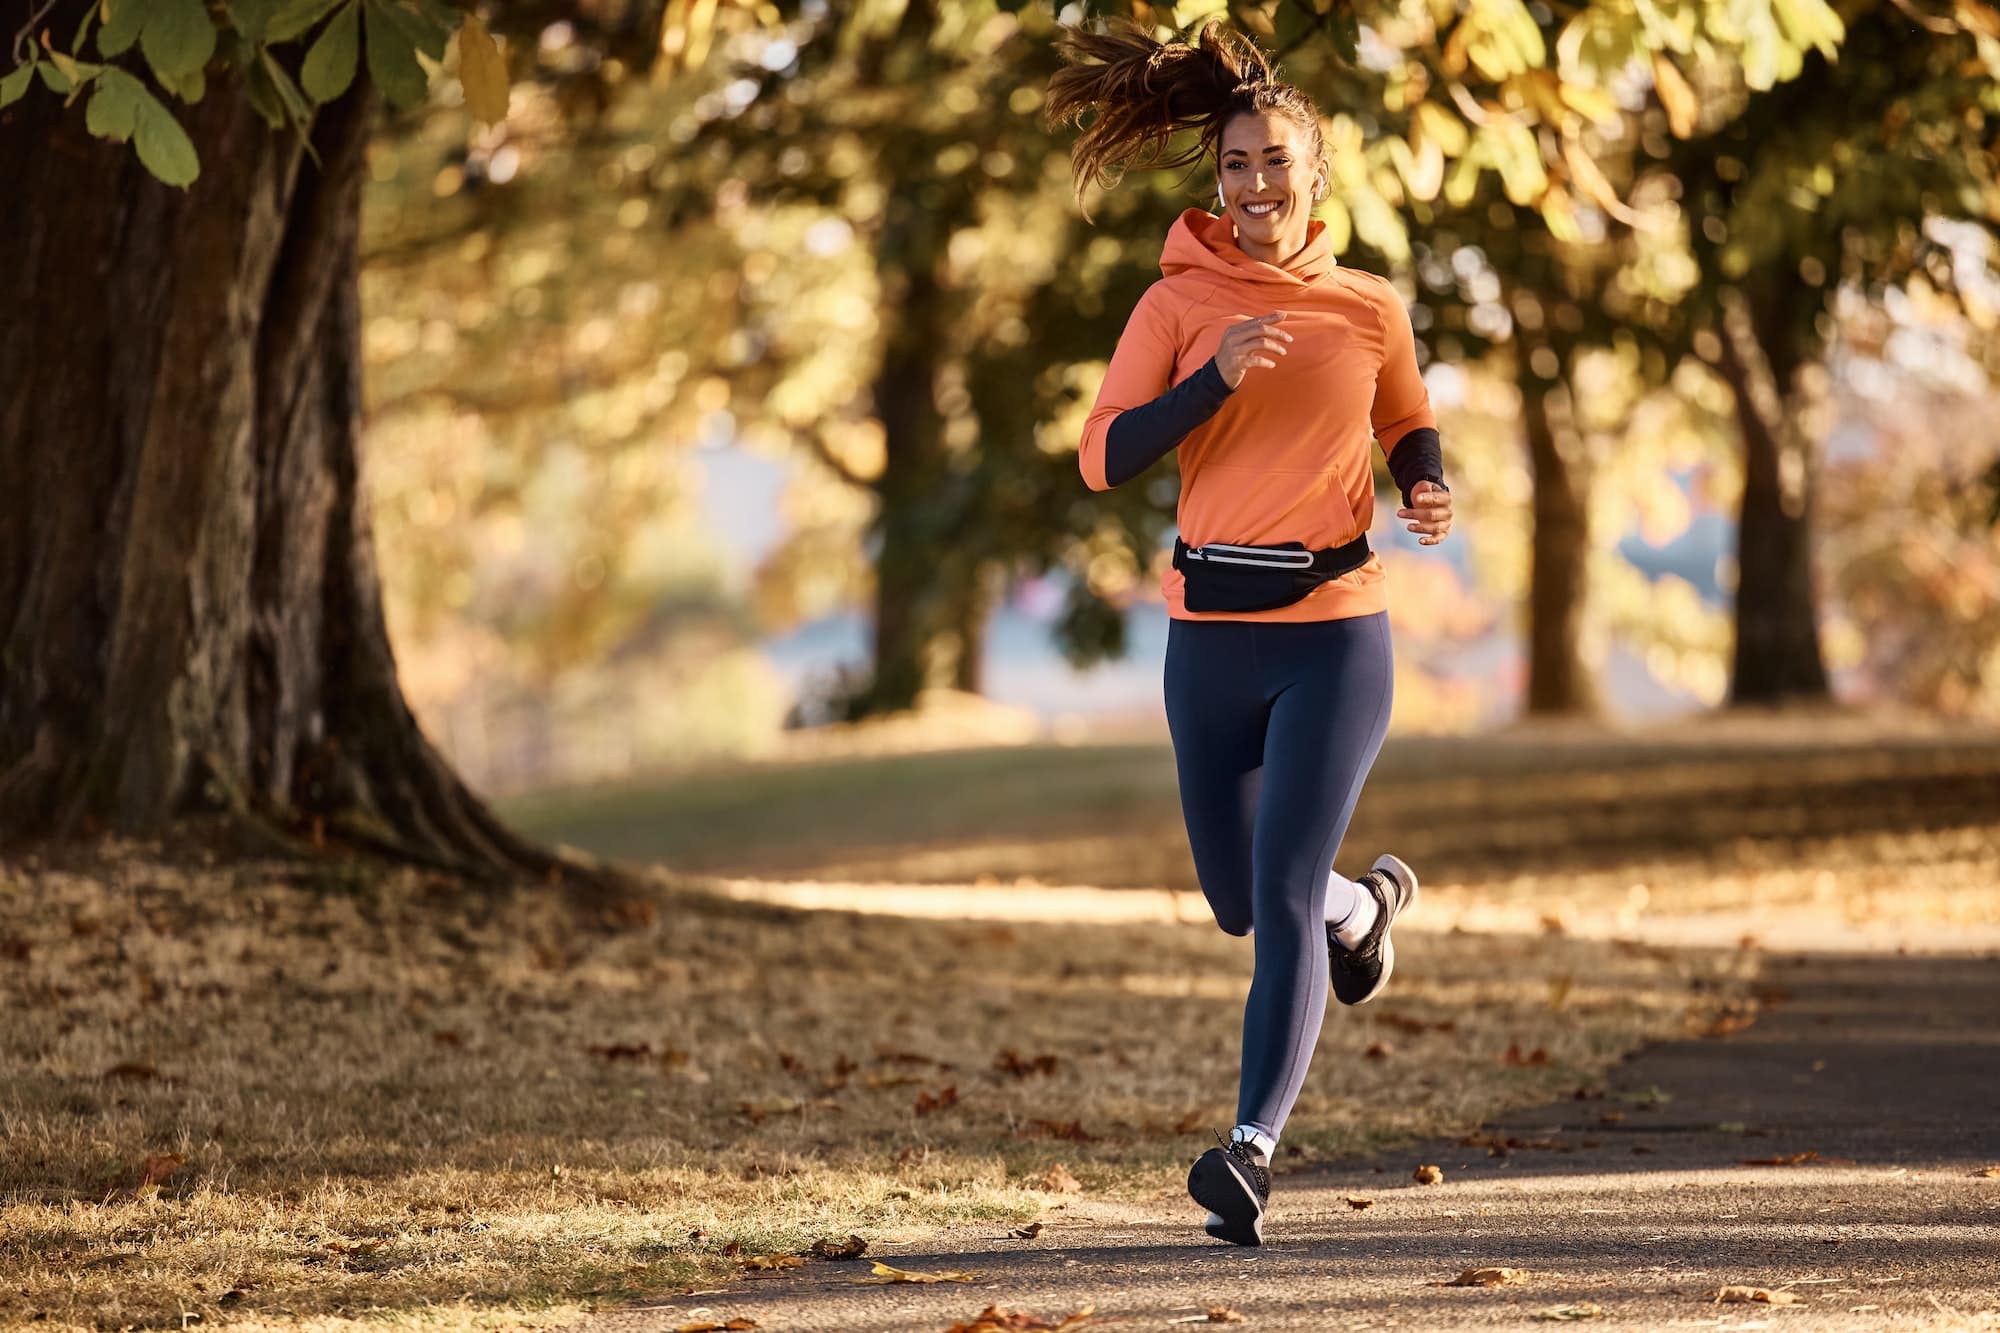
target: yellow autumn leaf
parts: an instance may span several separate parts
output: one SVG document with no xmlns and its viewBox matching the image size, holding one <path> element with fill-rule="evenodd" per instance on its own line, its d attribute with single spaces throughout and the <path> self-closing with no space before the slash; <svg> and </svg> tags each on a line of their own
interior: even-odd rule
<svg viewBox="0 0 2000 1333">
<path fill-rule="evenodd" d="M 1573 244 L 1583 241 L 1582 232 L 1569 196 L 1559 185 L 1551 185 L 1540 202 L 1539 208 L 1552 237 L 1560 242 Z"/>
<path fill-rule="evenodd" d="M 1407 187 L 1410 197 L 1426 203 L 1436 197 L 1443 183 L 1445 165 L 1443 153 L 1434 139 L 1420 138 L 1414 148 L 1400 138 L 1392 137 L 1388 144 L 1391 160 Z"/>
<path fill-rule="evenodd" d="M 1352 219 L 1344 202 L 1336 197 L 1330 196 L 1319 205 L 1317 212 L 1326 225 L 1327 240 L 1336 255 L 1345 253 L 1352 239 Z"/>
<path fill-rule="evenodd" d="M 1714 1303 L 1754 1303 L 1779 1305 L 1801 1303 L 1803 1298 L 1795 1292 L 1783 1289 L 1770 1289 L 1746 1286 L 1723 1286 L 1714 1295 Z"/>
<path fill-rule="evenodd" d="M 466 104 L 473 114 L 488 125 L 495 125 L 505 119 L 509 108 L 510 88 L 506 66 L 496 42 L 476 15 L 468 11 L 465 15 L 458 34 L 461 79 L 465 92 Z"/>
<path fill-rule="evenodd" d="M 1565 137 L 1562 146 L 1563 157 L 1572 182 L 1583 195 L 1608 213 L 1618 215 L 1624 206 L 1617 193 L 1587 150 L 1578 141 Z"/>
<path fill-rule="evenodd" d="M 1434 102 L 1425 101 L 1418 104 L 1414 112 L 1415 129 L 1421 138 L 1435 143 L 1447 157 L 1456 158 L 1464 153 L 1469 143 L 1469 134 L 1463 122 L 1451 112 Z"/>
<path fill-rule="evenodd" d="M 877 1276 L 853 1279 L 858 1283 L 867 1284 L 971 1282 L 979 1275 L 975 1272 L 948 1271 L 939 1273 L 930 1273 L 898 1269 L 878 1260 L 872 1262 L 873 1272 Z"/>
<path fill-rule="evenodd" d="M 1602 88 L 1587 86 L 1566 79 L 1559 82 L 1558 95 L 1564 104 L 1593 123 L 1606 124 L 1617 120 L 1619 113 L 1617 101 L 1610 92 Z"/>
<path fill-rule="evenodd" d="M 1697 127 L 1699 106 L 1695 93 L 1679 69 L 1667 55 L 1655 52 L 1652 62 L 1655 85 L 1663 106 L 1668 114 L 1671 128 L 1676 137 L 1686 138 L 1692 135 Z"/>
<path fill-rule="evenodd" d="M 1489 1267 L 1467 1270 L 1447 1282 L 1431 1284 L 1444 1286 L 1461 1287 L 1475 1286 L 1480 1287 L 1516 1284 L 1525 1282 L 1538 1275 L 1534 1271 L 1507 1267 Z"/>
</svg>

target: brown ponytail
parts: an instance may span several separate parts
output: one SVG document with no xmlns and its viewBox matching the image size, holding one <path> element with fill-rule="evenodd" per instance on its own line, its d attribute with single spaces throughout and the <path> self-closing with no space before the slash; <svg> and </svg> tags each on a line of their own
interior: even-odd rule
<svg viewBox="0 0 2000 1333">
<path fill-rule="evenodd" d="M 1046 111 L 1048 125 L 1078 124 L 1089 110 L 1097 113 L 1072 150 L 1073 180 L 1080 208 L 1087 184 L 1096 179 L 1107 189 L 1115 187 L 1128 167 L 1179 167 L 1216 155 L 1223 128 L 1239 113 L 1277 111 L 1307 135 L 1314 159 L 1324 152 L 1317 108 L 1299 88 L 1277 80 L 1275 70 L 1255 43 L 1214 18 L 1202 27 L 1198 46 L 1178 39 L 1160 43 L 1147 28 L 1126 17 L 1112 17 L 1100 31 L 1064 25 L 1056 45 L 1066 65 L 1050 77 Z M 1166 150 L 1175 131 L 1198 127 L 1198 143 L 1170 156 Z"/>
</svg>

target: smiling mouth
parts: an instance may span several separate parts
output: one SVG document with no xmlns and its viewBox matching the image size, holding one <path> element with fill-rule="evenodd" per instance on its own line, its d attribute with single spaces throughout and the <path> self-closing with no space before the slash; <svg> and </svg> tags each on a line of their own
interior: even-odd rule
<svg viewBox="0 0 2000 1333">
<path fill-rule="evenodd" d="M 1253 217 L 1267 217 L 1275 213 L 1282 206 L 1280 201 L 1271 203 L 1254 205 L 1248 204 L 1239 206 L 1246 215 Z"/>
</svg>

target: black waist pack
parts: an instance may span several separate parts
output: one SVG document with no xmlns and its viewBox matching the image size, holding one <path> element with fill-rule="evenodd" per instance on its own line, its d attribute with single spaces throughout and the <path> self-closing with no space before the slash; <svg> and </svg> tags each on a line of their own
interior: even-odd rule
<svg viewBox="0 0 2000 1333">
<path fill-rule="evenodd" d="M 1172 565 L 1184 574 L 1184 608 L 1190 612 L 1257 611 L 1273 609 L 1299 601 L 1320 584 L 1362 567 L 1371 554 L 1365 533 L 1344 545 L 1312 551 L 1296 540 L 1267 547 L 1213 543 L 1191 548 L 1177 535 Z"/>
</svg>

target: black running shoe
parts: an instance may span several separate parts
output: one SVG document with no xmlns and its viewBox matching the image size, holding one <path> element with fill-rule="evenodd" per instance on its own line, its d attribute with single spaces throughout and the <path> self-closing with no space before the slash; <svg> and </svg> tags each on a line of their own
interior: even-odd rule
<svg viewBox="0 0 2000 1333">
<path fill-rule="evenodd" d="M 1270 1174 L 1261 1156 L 1248 1142 L 1227 1140 L 1216 1134 L 1223 1146 L 1207 1150 L 1191 1167 L 1188 1182 L 1189 1195 L 1212 1214 L 1204 1229 L 1212 1236 L 1237 1245 L 1260 1246 L 1263 1219 L 1270 1192 Z"/>
<path fill-rule="evenodd" d="M 1339 942 L 1331 925 L 1327 927 L 1331 988 L 1342 1004 L 1357 1005 L 1370 1000 L 1382 990 L 1393 972 L 1394 952 L 1390 931 L 1398 915 L 1409 909 L 1417 897 L 1418 881 L 1410 867 L 1394 855 L 1383 854 L 1357 883 L 1373 894 L 1378 902 L 1377 919 L 1359 946 L 1350 951 Z"/>
</svg>

